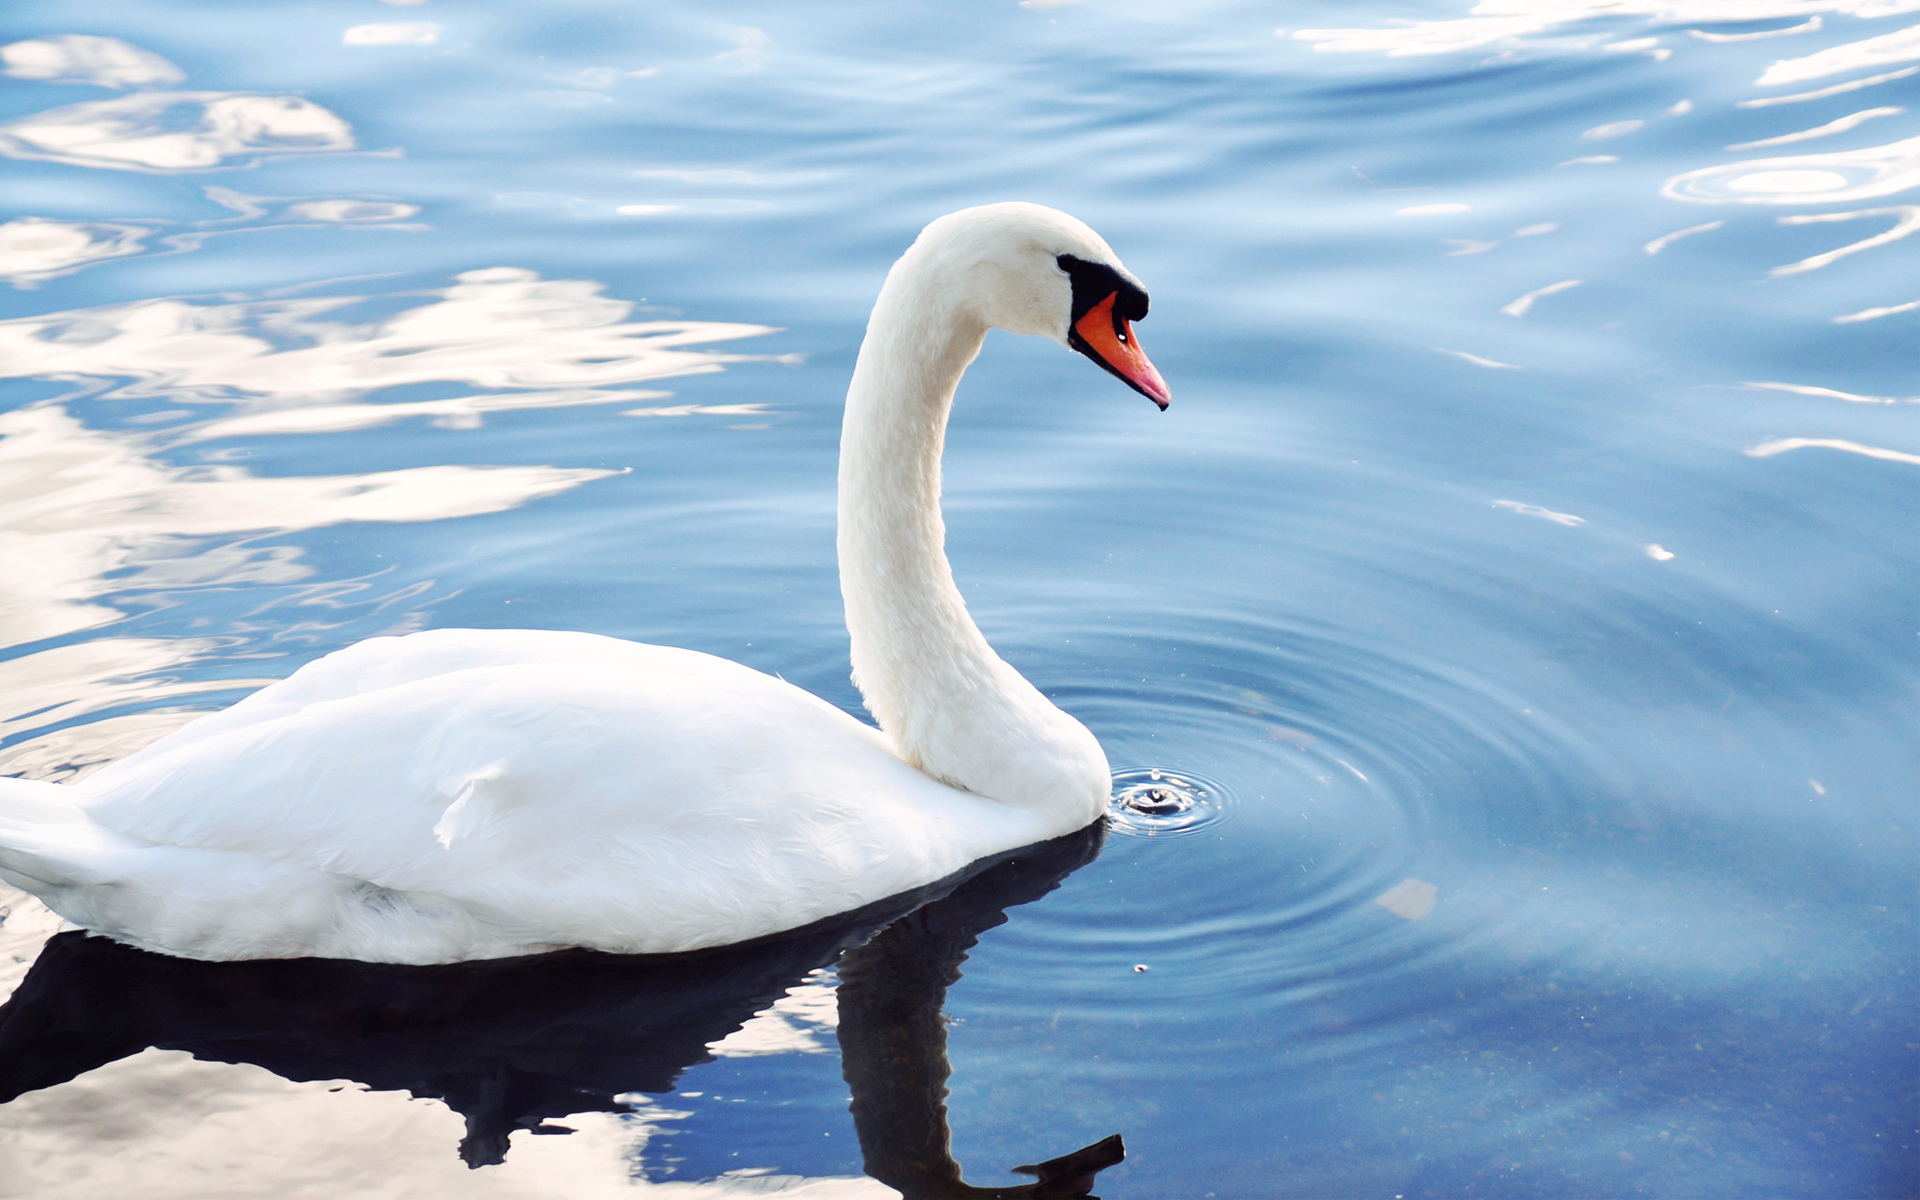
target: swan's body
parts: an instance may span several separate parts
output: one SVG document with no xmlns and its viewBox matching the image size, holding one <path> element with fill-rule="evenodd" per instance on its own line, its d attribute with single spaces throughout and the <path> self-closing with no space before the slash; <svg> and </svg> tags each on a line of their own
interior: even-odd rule
<svg viewBox="0 0 1920 1200">
<path fill-rule="evenodd" d="M 876 731 L 795 686 L 710 655 L 573 632 L 447 630 L 365 641 L 331 655 L 71 787 L 0 778 L 0 878 L 34 893 L 72 922 L 137 946 L 208 959 L 315 956 L 423 963 L 506 956 L 570 946 L 649 954 L 724 945 L 790 929 L 938 880 L 985 856 L 1070 832 L 1102 816 L 1110 779 L 1098 742 L 994 653 L 967 614 L 942 550 L 938 463 L 952 392 L 991 325 L 1067 341 L 1163 404 L 1166 392 L 1124 325 L 1146 299 L 1097 235 L 1066 215 L 1029 205 L 993 205 L 935 221 L 895 267 L 877 303 L 849 392 L 840 471 L 840 559 L 856 680 L 882 728 Z"/>
</svg>

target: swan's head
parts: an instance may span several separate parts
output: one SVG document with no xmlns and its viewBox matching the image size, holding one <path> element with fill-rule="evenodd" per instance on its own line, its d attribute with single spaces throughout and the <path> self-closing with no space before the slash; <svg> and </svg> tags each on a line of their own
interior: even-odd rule
<svg viewBox="0 0 1920 1200">
<path fill-rule="evenodd" d="M 947 268 L 940 272 L 959 305 L 987 325 L 1022 334 L 1049 337 L 1086 356 L 1165 409 L 1171 397 L 1164 380 L 1140 348 L 1131 324 L 1148 314 L 1148 293 L 1099 235 L 1077 219 L 1057 210 L 1029 203 L 1010 202 L 970 208 L 940 218 L 927 227 L 915 245 Z"/>
</svg>

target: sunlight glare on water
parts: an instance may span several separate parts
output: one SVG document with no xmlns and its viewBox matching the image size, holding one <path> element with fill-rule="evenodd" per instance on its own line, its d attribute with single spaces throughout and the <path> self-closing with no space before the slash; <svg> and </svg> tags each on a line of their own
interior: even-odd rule
<svg viewBox="0 0 1920 1200">
<path fill-rule="evenodd" d="M 1913 350 L 1920 313 L 1920 0 L 1515 0 L 1191 5 L 1039 0 L 983 8 L 321 0 L 313 4 L 18 0 L 0 20 L 0 390 L 0 773 L 70 781 L 329 652 L 368 636 L 456 626 L 571 629 L 697 648 L 780 674 L 854 713 L 832 533 L 839 406 L 871 301 L 892 259 L 941 212 L 1014 197 L 1063 207 L 1099 230 L 1153 294 L 1142 336 L 1175 395 L 1166 414 L 1049 343 L 994 334 L 958 394 L 946 463 L 948 547 L 975 618 L 1006 659 L 1096 732 L 1118 772 L 1112 834 L 1092 862 L 945 901 L 955 982 L 914 1012 L 945 1013 L 953 1150 L 975 1185 L 1121 1132 L 1129 1158 L 1098 1176 L 1106 1197 L 1495 1196 L 1905 1197 L 1920 1193 L 1917 796 L 1920 782 L 1920 411 Z M 455 986 L 472 1031 L 433 1008 L 425 1048 L 238 988 L 56 938 L 57 918 L 12 891 L 0 896 L 0 987 L 38 997 L 113 979 L 143 1006 L 122 1046 L 87 1016 L 68 1066 L 12 1053 L 0 1138 L 6 1195 L 879 1196 L 847 1107 L 863 1086 L 831 946 L 642 978 L 582 978 L 578 995 L 510 1004 Z M 565 1030 L 647 1034 L 633 1078 L 602 1078 Z"/>
</svg>

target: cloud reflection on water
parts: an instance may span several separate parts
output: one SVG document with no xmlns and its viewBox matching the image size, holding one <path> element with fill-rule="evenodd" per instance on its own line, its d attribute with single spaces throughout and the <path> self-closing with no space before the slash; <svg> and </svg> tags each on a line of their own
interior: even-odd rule
<svg viewBox="0 0 1920 1200">
<path fill-rule="evenodd" d="M 1815 448 L 1831 449 L 1881 460 L 1920 465 L 1920 454 L 1867 445 L 1844 439 L 1792 437 L 1771 440 L 1755 445 L 1744 452 L 1749 456 L 1759 458 L 1770 457 L 1798 449 Z"/>
<path fill-rule="evenodd" d="M 1721 33 L 1698 30 L 1688 30 L 1689 35 L 1694 39 L 1714 43 L 1730 43 L 1772 39 L 1819 31 L 1824 27 L 1824 19 L 1817 15 L 1800 24 L 1781 28 L 1742 33 Z"/>
<path fill-rule="evenodd" d="M 54 647 L 0 662 L 0 693 L 5 699 L 0 711 L 0 736 L 81 717 L 106 708 L 173 699 L 201 692 L 265 684 L 267 680 L 182 681 L 161 676 L 183 661 L 217 648 L 211 639 L 168 639 L 103 637 Z M 84 695 L 75 696 L 68 685 L 73 678 L 92 678 L 97 684 Z M 179 720 L 161 722 L 169 728 Z"/>
<path fill-rule="evenodd" d="M 1429 21 L 1407 21 L 1393 28 L 1348 28 L 1302 29 L 1291 33 L 1294 39 L 1315 43 L 1315 50 L 1348 53 L 1382 52 L 1394 57 L 1440 54 L 1500 45 L 1593 19 L 1643 16 L 1661 24 L 1730 23 L 1831 14 L 1876 17 L 1920 10 L 1920 0 L 1626 0 L 1485 0 L 1473 7 L 1469 17 Z M 1818 30 L 1819 24 L 1807 24 L 1792 30 L 1770 31 L 1774 34 Z M 1586 44 L 1599 44 L 1605 36 L 1595 34 Z"/>
<path fill-rule="evenodd" d="M 1602 18 L 1643 17 L 1653 26 L 1687 23 L 1713 24 L 1793 17 L 1799 23 L 1781 28 L 1722 33 L 1690 29 L 1694 41 L 1716 46 L 1820 32 L 1828 15 L 1880 19 L 1920 10 L 1920 0 L 1738 0 L 1726 3 L 1668 0 L 1604 3 L 1587 0 L 1485 0 L 1460 19 L 1398 22 L 1391 28 L 1302 29 L 1290 35 L 1324 52 L 1429 55 L 1493 47 L 1557 46 L 1578 50 L 1655 50 L 1656 37 L 1619 40 L 1619 29 L 1588 33 L 1566 28 Z M 1713 164 L 1671 175 L 1659 191 L 1668 200 L 1711 205 L 1805 206 L 1847 204 L 1894 195 L 1920 186 L 1920 138 L 1908 137 L 1877 146 Z M 1755 79 L 1755 87 L 1772 88 L 1823 80 L 1836 75 L 1899 66 L 1801 93 L 1737 100 L 1735 108 L 1756 108 L 1819 100 L 1906 78 L 1920 68 L 1900 65 L 1920 58 L 1920 24 L 1772 61 Z M 1887 217 L 1892 224 L 1881 232 L 1769 269 L 1775 278 L 1807 274 L 1866 251 L 1885 248 L 1920 231 L 1920 205 L 1793 214 L 1776 219 L 1780 226 L 1802 226 Z M 1728 150 L 1755 150 L 1844 135 L 1873 120 L 1904 115 L 1904 106 L 1880 105 L 1830 119 L 1822 124 L 1736 142 Z M 1747 451 L 1758 458 L 1815 445 L 1893 461 L 1912 461 L 1906 453 L 1829 438 L 1782 438 Z M 1920 310 L 1920 301 L 1866 307 L 1828 320 L 1846 325 Z M 1637 133 L 1646 126 L 1640 118 L 1625 117 L 1588 127 L 1580 136 L 1589 141 Z M 1727 222 L 1717 221 L 1682 228 L 1642 243 L 1644 255 L 1655 256 L 1679 239 L 1721 228 Z M 1510 316 L 1524 316 L 1538 300 L 1577 284 L 1569 280 L 1528 291 L 1499 310 Z M 1454 256 L 1490 249 L 1493 243 L 1455 241 Z M 1612 155 L 1574 158 L 1559 165 L 1619 161 Z M 1672 116 L 1693 112 L 1691 101 L 1669 109 Z"/>
<path fill-rule="evenodd" d="M 157 55 L 116 38 L 76 34 L 62 34 L 15 42 L 0 48 L 0 60 L 7 76 L 39 82 L 88 85 L 113 88 L 167 86 L 186 81 L 186 75 L 176 65 Z"/>
<path fill-rule="evenodd" d="M 820 1040 L 822 1036 L 830 1038 L 839 1025 L 836 982 L 830 969 L 816 969 L 804 981 L 793 986 L 769 1008 L 756 1014 L 725 1038 L 709 1044 L 707 1049 L 718 1058 L 758 1057 L 789 1053 L 820 1054 L 831 1053 L 831 1047 Z"/>
<path fill-rule="evenodd" d="M 1832 318 L 1833 323 L 1846 324 L 1878 319 L 1911 311 L 1920 310 L 1920 300 L 1900 304 L 1871 307 L 1866 309 Z"/>
<path fill-rule="evenodd" d="M 350 226 L 422 233 L 427 226 L 401 223 L 419 214 L 420 207 L 381 197 L 323 196 L 286 197 L 253 195 L 214 185 L 203 190 L 206 198 L 236 214 L 187 224 L 166 221 L 138 224 L 63 220 L 25 214 L 0 225 L 0 276 L 19 289 L 35 288 L 40 282 L 108 261 L 150 252 L 181 253 L 199 250 L 210 236 L 312 226 Z"/>
<path fill-rule="evenodd" d="M 1883 106 L 1854 113 L 1828 122 L 1820 126 L 1796 132 L 1763 139 L 1730 145 L 1726 148 L 1731 151 L 1754 149 L 1787 144 L 1816 139 L 1850 131 L 1869 120 L 1886 116 L 1897 115 L 1907 110 L 1897 106 Z"/>
<path fill-rule="evenodd" d="M 260 477 L 237 465 L 183 465 L 172 451 L 211 439 L 357 431 L 423 416 L 446 428 L 471 428 L 496 411 L 664 399 L 672 393 L 629 387 L 638 381 L 711 372 L 754 356 L 716 352 L 703 344 L 768 334 L 768 326 L 692 321 L 630 321 L 634 304 L 605 297 L 591 280 L 546 280 L 530 270 L 473 270 L 397 312 L 357 323 L 339 315 L 369 296 L 215 302 L 165 297 L 0 322 L 0 375 L 60 380 L 107 400 L 160 400 L 171 405 L 155 428 L 95 428 L 59 402 L 0 413 L 0 574 L 11 584 L 0 602 L 0 647 L 21 647 L 111 624 L 125 616 L 116 594 L 235 585 L 286 586 L 308 576 L 299 547 L 260 540 L 351 522 L 425 522 L 506 511 L 615 473 L 609 470 L 535 465 L 424 465 L 357 474 Z M 11 740 L 0 769 L 64 778 L 99 759 L 50 726 L 137 705 L 140 713 L 106 716 L 128 727 L 108 732 L 98 720 L 86 728 L 88 739 L 112 733 L 120 754 L 190 717 L 150 712 L 206 692 L 255 687 L 263 680 L 182 678 L 181 668 L 224 647 L 206 638 L 106 638 L 22 654 L 0 665 L 0 741 Z M 451 383 L 498 390 L 439 399 L 371 402 L 368 395 L 390 388 Z M 633 409 L 642 416 L 741 415 L 763 406 L 690 404 Z M 226 414 L 183 426 L 179 419 L 208 406 Z"/>
<path fill-rule="evenodd" d="M 1757 108 L 1812 101 L 1855 91 L 1911 76 L 1920 72 L 1920 67 L 1912 67 L 1876 75 L 1806 92 L 1780 96 L 1752 98 L 1736 102 L 1735 108 Z"/>
<path fill-rule="evenodd" d="M 340 116 L 301 96 L 209 91 L 144 93 L 52 109 L 0 125 L 0 154 L 16 159 L 48 161 L 76 166 L 157 173 L 195 172 L 248 164 L 263 155 L 350 152 L 356 145 L 351 128 Z"/>
<path fill-rule="evenodd" d="M 633 1163 L 664 1125 L 688 1115 L 635 1097 L 632 1116 L 584 1112 L 567 1118 L 570 1135 L 518 1138 L 509 1161 L 475 1173 L 445 1150 L 463 1130 L 461 1118 L 441 1105 L 340 1081 L 290 1082 L 256 1065 L 200 1062 L 183 1051 L 149 1049 L 54 1088 L 20 1097 L 8 1106 L 9 1119 L 0 1130 L 0 1155 L 10 1186 L 27 1185 L 38 1200 L 82 1200 L 136 1194 L 148 1200 L 195 1200 L 230 1194 L 240 1180 L 246 1195 L 354 1197 L 358 1200 L 451 1195 L 487 1200 L 718 1200 L 723 1197 L 771 1196 L 797 1200 L 874 1200 L 899 1194 L 870 1178 L 812 1178 L 744 1172 L 702 1182 L 653 1182 L 634 1174 Z"/>
<path fill-rule="evenodd" d="M 1920 206 L 1907 205 L 1847 212 L 1816 214 L 1796 214 L 1778 218 L 1778 224 L 1791 226 L 1830 223 L 1877 217 L 1894 218 L 1895 224 L 1884 232 L 1796 262 L 1772 268 L 1768 274 L 1775 276 L 1798 274 L 1824 267 L 1844 257 L 1899 241 L 1920 230 Z"/>
<path fill-rule="evenodd" d="M 1759 86 L 1778 86 L 1809 81 L 1848 71 L 1910 61 L 1920 57 L 1920 25 L 1893 33 L 1829 48 L 1808 56 L 1778 61 L 1770 66 L 1755 83 Z"/>
<path fill-rule="evenodd" d="M 262 478 L 235 467 L 199 468 L 172 465 L 155 456 L 146 437 L 89 428 L 57 404 L 0 413 L 0 573 L 10 584 L 0 604 L 0 646 L 21 646 L 110 624 L 125 615 L 107 599 L 130 589 L 290 584 L 308 575 L 296 547 L 254 545 L 234 535 L 285 534 L 348 522 L 419 522 L 503 511 L 613 473 L 607 470 L 529 466 L 428 466 L 355 475 Z M 67 721 L 137 704 L 146 709 L 205 693 L 257 687 L 267 680 L 178 678 L 181 667 L 225 647 L 215 638 L 105 638 L 31 652 L 0 663 L 0 740 L 19 738 Z M 101 759 L 105 731 L 95 722 L 79 740 L 54 734 L 6 748 L 0 770 L 64 777 Z M 184 710 L 176 717 L 140 716 L 133 728 L 113 730 L 116 752 L 127 753 L 192 716 Z"/>
<path fill-rule="evenodd" d="M 154 456 L 144 437 L 88 428 L 58 405 L 0 414 L 0 573 L 12 584 L 0 611 L 0 644 L 17 645 L 91 628 L 118 619 L 118 611 L 93 603 L 98 596 L 142 583 L 141 575 L 163 562 L 167 587 L 222 581 L 285 581 L 284 569 L 250 554 L 239 561 L 204 559 L 211 576 L 204 577 L 168 550 L 185 549 L 178 541 L 251 531 L 297 531 L 350 521 L 426 521 L 501 511 L 612 473 L 594 468 L 428 466 L 355 475 L 261 478 L 236 467 L 195 468 L 171 465 Z"/>
<path fill-rule="evenodd" d="M 342 44 L 352 46 L 427 45 L 438 43 L 443 27 L 436 23 L 426 22 L 380 23 L 351 26 L 342 34 Z"/>
<path fill-rule="evenodd" d="M 602 296 L 603 285 L 589 280 L 547 280 L 534 271 L 500 267 L 463 272 L 452 286 L 427 293 L 427 301 L 365 324 L 332 318 L 334 314 L 371 297 L 349 296 L 209 303 L 170 297 L 0 321 L 0 358 L 6 375 L 124 380 L 105 394 L 117 398 L 160 395 L 189 404 L 238 403 L 250 409 L 345 401 L 382 388 L 441 382 L 500 389 L 594 388 L 720 370 L 724 364 L 757 358 L 693 347 L 770 333 L 770 326 L 698 321 L 627 321 L 634 304 Z"/>
<path fill-rule="evenodd" d="M 31 287 L 41 281 L 69 273 L 98 262 L 142 252 L 142 239 L 151 231 L 142 226 L 66 221 L 24 215 L 0 225 L 0 276 L 20 288 Z"/>
</svg>

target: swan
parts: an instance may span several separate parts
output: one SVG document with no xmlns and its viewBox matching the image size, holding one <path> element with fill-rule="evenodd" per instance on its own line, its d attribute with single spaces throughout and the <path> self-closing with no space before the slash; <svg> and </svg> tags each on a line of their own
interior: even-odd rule
<svg viewBox="0 0 1920 1200">
<path fill-rule="evenodd" d="M 878 729 L 784 681 L 712 655 L 576 632 L 446 629 L 366 640 L 318 659 L 227 709 L 200 718 L 74 785 L 0 778 L 0 879 L 35 895 L 70 923 L 139 948 L 204 960 L 315 957 L 418 964 L 510 957 L 577 946 L 628 955 L 683 952 L 770 937 L 943 879 L 988 856 L 1079 830 L 1104 816 L 1111 776 L 1099 742 L 995 653 L 969 616 L 945 556 L 939 469 L 951 398 L 991 327 L 1059 340 L 1166 408 L 1170 394 L 1130 329 L 1148 311 L 1147 293 L 1098 234 L 1066 214 L 1030 203 L 970 207 L 931 222 L 890 270 L 875 304 L 847 393 L 840 454 L 837 549 L 854 678 Z"/>
</svg>

